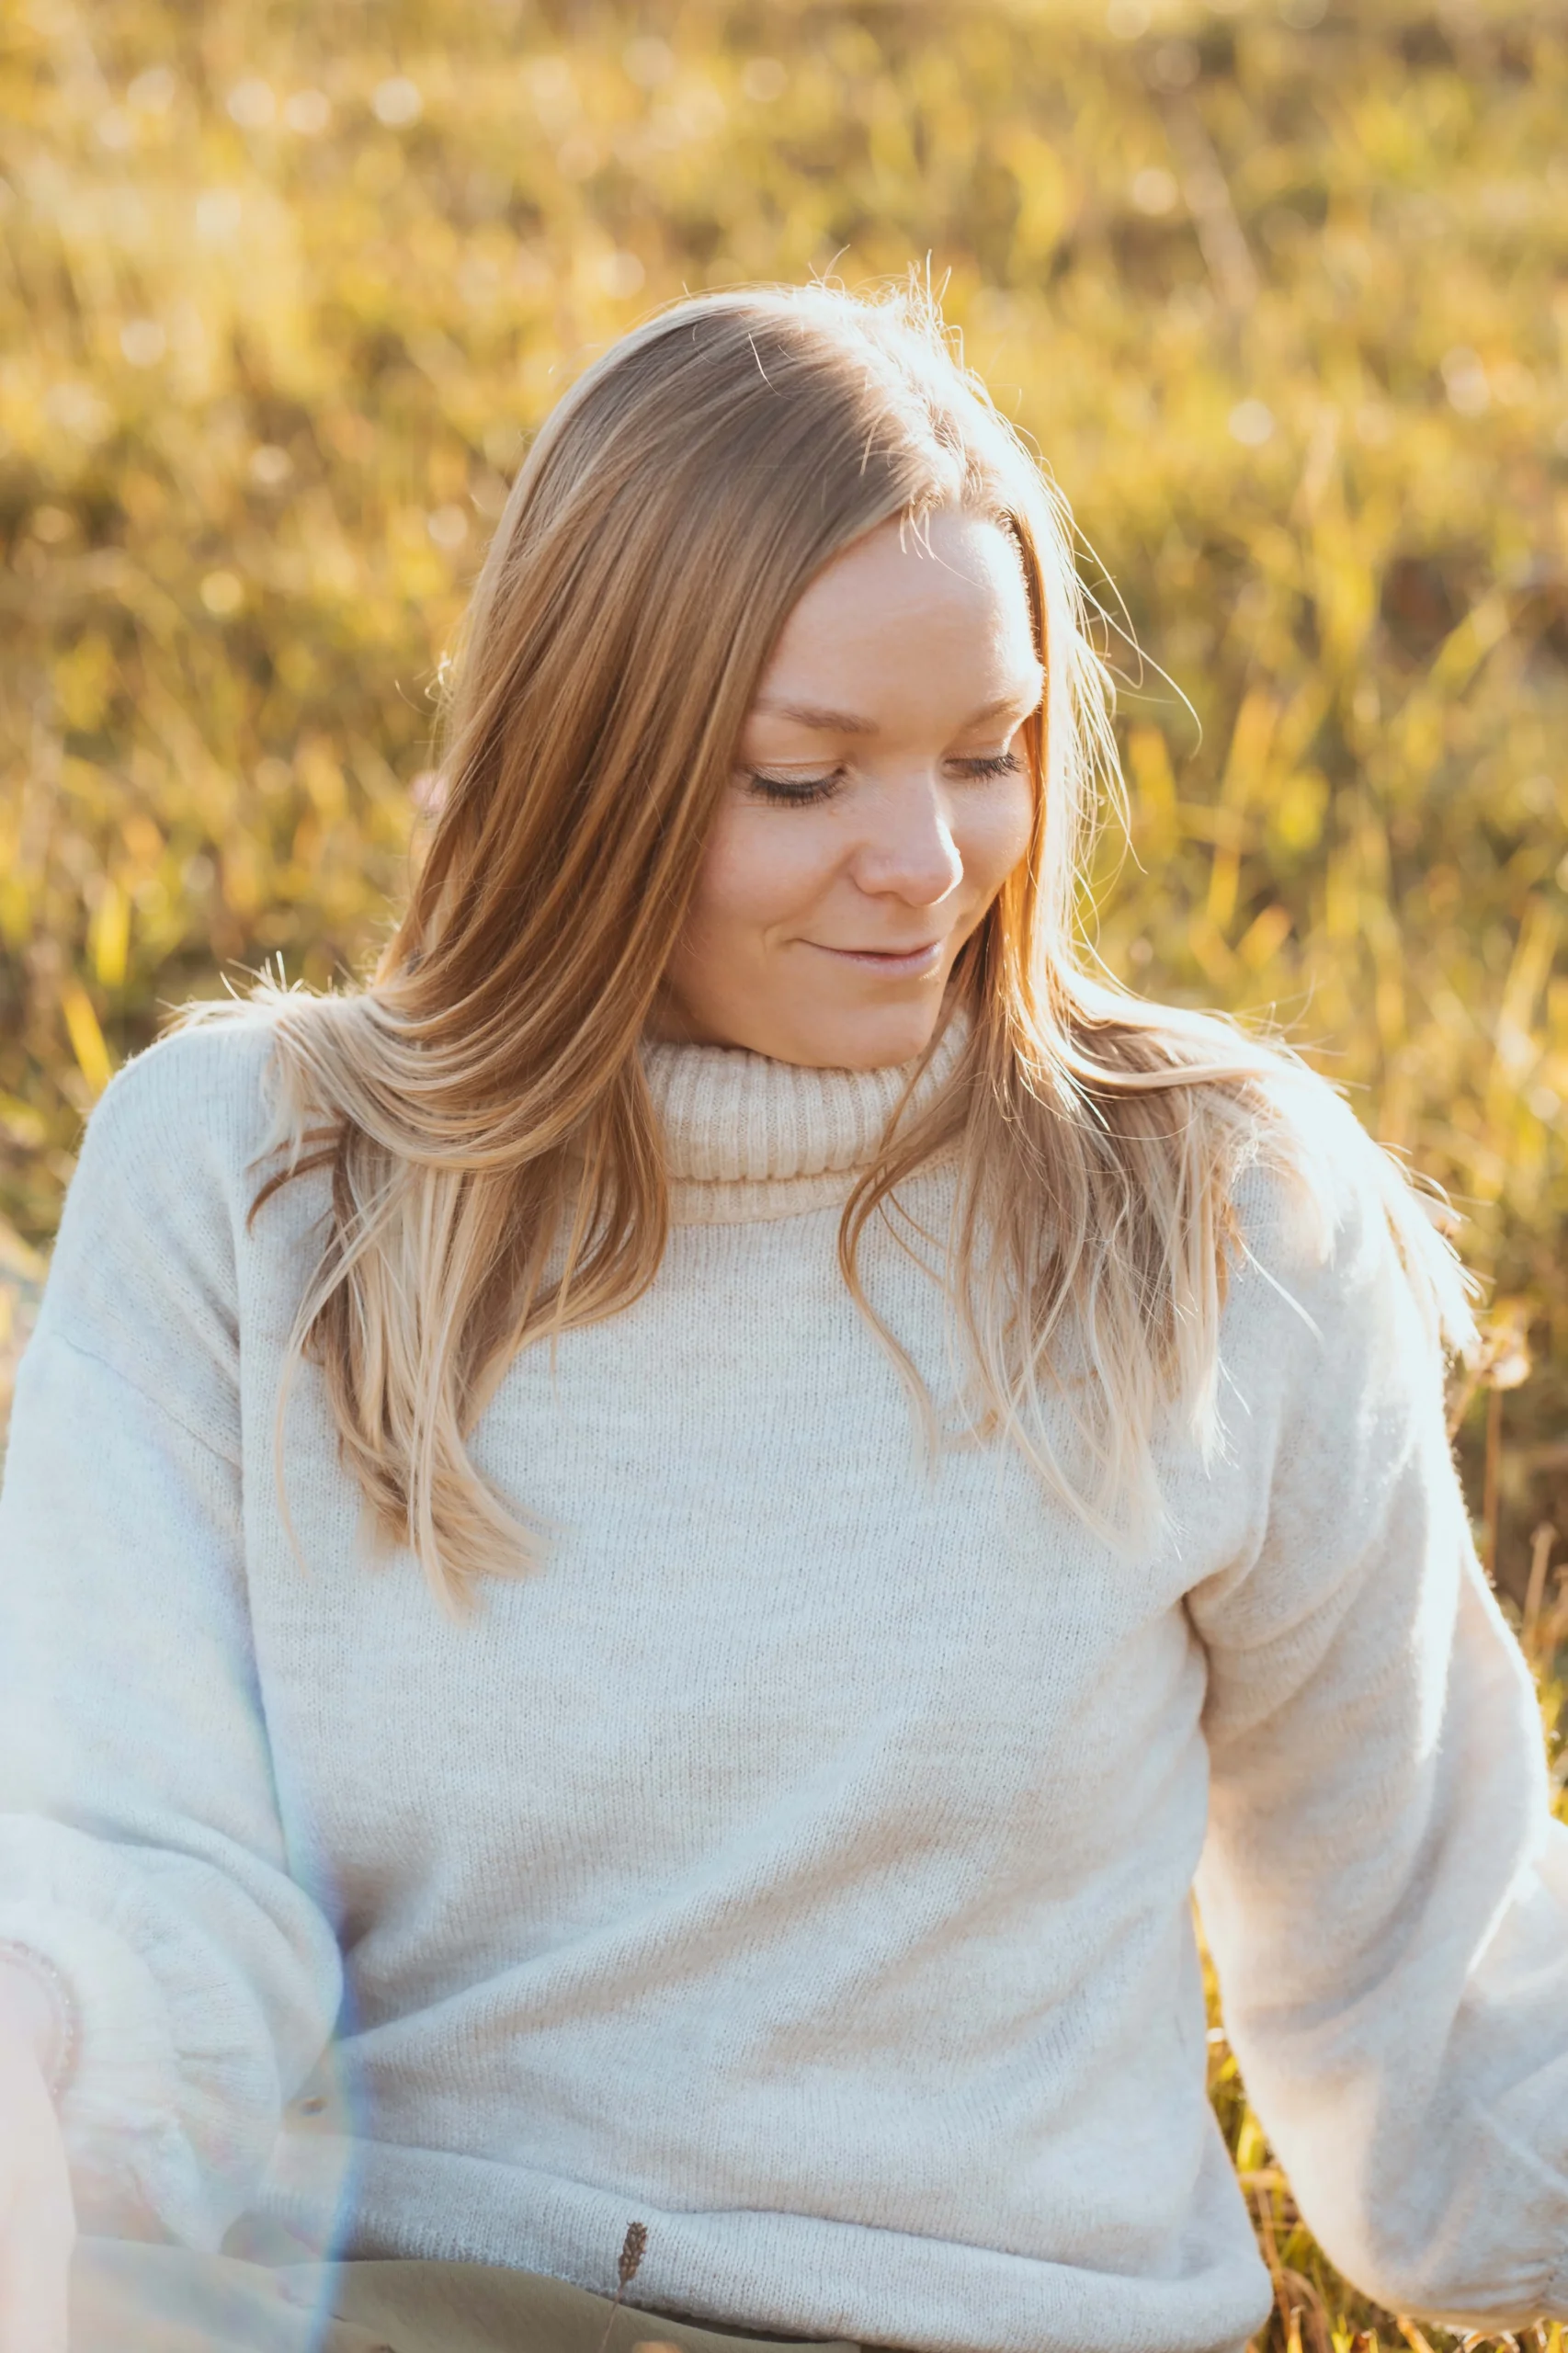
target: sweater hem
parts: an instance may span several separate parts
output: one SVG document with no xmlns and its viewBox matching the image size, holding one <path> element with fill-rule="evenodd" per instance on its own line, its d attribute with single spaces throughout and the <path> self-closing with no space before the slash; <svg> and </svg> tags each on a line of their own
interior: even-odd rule
<svg viewBox="0 0 1568 2353">
<path fill-rule="evenodd" d="M 1565 2245 L 1561 2262 L 1546 2284 L 1546 2317 L 1554 2322 L 1568 2320 L 1568 2245 Z"/>
<path fill-rule="evenodd" d="M 614 2293 L 616 2258 L 630 2218 L 646 2222 L 649 2241 L 636 2288 L 651 2312 L 685 2312 L 700 2325 L 909 2348 L 909 2353 L 1238 2353 L 1269 2311 L 1270 2288 L 1237 2197 L 1233 2238 L 1229 2214 L 1208 2213 L 1193 2242 L 1200 2265 L 1171 2275 L 1127 2273 L 822 2212 L 748 2207 L 664 2207 L 634 2185 L 622 2189 L 510 2162 L 303 2132 L 290 2120 L 275 2151 L 259 2211 L 344 2260 L 404 2257 L 502 2264 L 558 2278 L 598 2294 Z"/>
</svg>

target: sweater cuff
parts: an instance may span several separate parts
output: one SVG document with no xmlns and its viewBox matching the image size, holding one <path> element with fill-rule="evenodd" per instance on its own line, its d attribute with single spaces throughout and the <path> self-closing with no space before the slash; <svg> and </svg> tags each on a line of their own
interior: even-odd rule
<svg viewBox="0 0 1568 2353">
<path fill-rule="evenodd" d="M 85 2220 L 152 2215 L 177 2240 L 195 2248 L 216 2249 L 227 2218 L 213 2215 L 191 2144 L 180 2124 L 181 2071 L 162 1990 L 149 1967 L 119 1937 L 94 1918 L 42 1898 L 12 1897 L 0 1903 L 0 1939 L 29 1949 L 60 1973 L 74 2006 L 78 2039 L 71 2080 L 62 2091 L 58 2108 L 74 2186 Z"/>
<path fill-rule="evenodd" d="M 23 2015 L 51 2099 L 57 2104 L 74 2073 L 79 2030 L 74 1996 L 51 1961 L 29 1946 L 0 1938 L 0 1985 L 9 1977 L 13 1990 L 7 1999 L 15 2004 L 17 1985 L 25 1985 Z"/>
</svg>

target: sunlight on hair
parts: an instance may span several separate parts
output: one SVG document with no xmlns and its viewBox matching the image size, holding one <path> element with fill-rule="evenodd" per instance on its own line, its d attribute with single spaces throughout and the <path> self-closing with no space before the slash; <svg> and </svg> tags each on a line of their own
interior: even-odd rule
<svg viewBox="0 0 1568 2353">
<path fill-rule="evenodd" d="M 1015 1444 L 1096 1533 L 1121 1549 L 1147 1540 L 1161 1518 L 1153 1442 L 1173 1410 L 1210 1455 L 1221 1443 L 1218 1346 L 1228 1271 L 1242 1248 L 1233 1194 L 1243 1169 L 1267 1159 L 1312 1192 L 1324 1089 L 1287 1051 L 1220 1018 L 1145 1004 L 1094 964 L 1075 915 L 1096 824 L 1122 808 L 1108 671 L 1096 646 L 1066 501 L 964 361 L 930 285 L 918 278 L 864 298 L 826 282 L 709 294 L 665 309 L 602 354 L 548 417 L 515 484 L 475 593 L 451 687 L 433 828 L 411 902 L 368 987 L 319 997 L 262 985 L 249 1010 L 275 1027 L 279 1156 L 256 1198 L 313 1175 L 330 1185 L 329 1235 L 293 1338 L 322 1368 L 344 1452 L 380 1539 L 414 1551 L 437 1593 L 455 1603 L 483 1575 L 538 1561 L 547 1534 L 483 1480 L 468 1450 L 476 1422 L 517 1349 L 618 1313 L 655 1279 L 669 1225 L 665 1169 L 639 1049 L 751 699 L 784 620 L 818 571 L 877 525 L 958 504 L 1002 525 L 1020 551 L 1047 686 L 1026 733 L 1037 787 L 1033 846 L 959 958 L 952 994 L 969 1030 L 949 1078 L 913 1124 L 894 1113 L 881 1157 L 847 1202 L 839 1242 L 843 1277 L 892 1355 L 929 1441 L 933 1415 L 911 1361 L 862 1290 L 857 1250 L 871 1217 L 896 1214 L 895 1189 L 937 1157 L 955 1154 L 960 1176 L 943 1269 L 968 1353 L 976 1427 Z M 1386 1198 L 1435 1330 L 1462 1337 L 1468 1314 L 1451 1258 L 1390 1164 Z"/>
</svg>

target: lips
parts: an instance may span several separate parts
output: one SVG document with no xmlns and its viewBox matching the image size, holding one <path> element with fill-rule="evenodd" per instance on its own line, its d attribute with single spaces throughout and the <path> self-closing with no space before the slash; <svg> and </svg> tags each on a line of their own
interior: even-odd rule
<svg viewBox="0 0 1568 2353">
<path fill-rule="evenodd" d="M 836 946 L 825 943 L 807 942 L 820 950 L 870 970 L 879 970 L 891 975 L 914 974 L 927 969 L 939 960 L 944 942 L 938 939 L 919 943 L 908 949 L 877 949 Z"/>
</svg>

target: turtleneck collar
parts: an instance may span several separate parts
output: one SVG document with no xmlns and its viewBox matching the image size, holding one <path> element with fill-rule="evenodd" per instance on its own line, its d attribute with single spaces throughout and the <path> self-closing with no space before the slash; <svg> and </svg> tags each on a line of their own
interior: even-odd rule
<svg viewBox="0 0 1568 2353">
<path fill-rule="evenodd" d="M 863 1072 L 789 1064 L 743 1049 L 645 1041 L 642 1061 L 665 1142 L 673 1220 L 678 1223 L 742 1222 L 792 1215 L 844 1199 L 858 1175 L 870 1164 L 912 1074 L 913 1063 Z M 911 1112 L 928 1103 L 948 1079 L 968 1038 L 969 1016 L 957 1007 L 911 1100 Z"/>
</svg>

